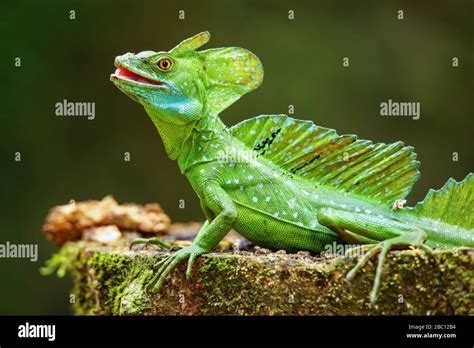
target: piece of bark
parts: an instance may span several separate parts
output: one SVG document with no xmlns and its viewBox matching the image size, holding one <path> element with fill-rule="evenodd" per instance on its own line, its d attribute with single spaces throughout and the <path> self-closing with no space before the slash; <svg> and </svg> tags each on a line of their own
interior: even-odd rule
<svg viewBox="0 0 474 348">
<path fill-rule="evenodd" d="M 170 218 L 164 213 L 159 204 L 154 203 L 143 206 L 134 204 L 127 204 L 119 205 L 112 196 L 107 196 L 100 201 L 92 200 L 81 202 L 73 202 L 69 204 L 57 206 L 51 209 L 43 226 L 43 231 L 49 240 L 61 245 L 68 241 L 78 240 L 82 238 L 84 231 L 91 228 L 103 226 L 115 226 L 120 230 L 134 230 L 138 232 L 151 233 L 160 235 L 166 233 L 170 226 L 171 222 Z"/>
</svg>

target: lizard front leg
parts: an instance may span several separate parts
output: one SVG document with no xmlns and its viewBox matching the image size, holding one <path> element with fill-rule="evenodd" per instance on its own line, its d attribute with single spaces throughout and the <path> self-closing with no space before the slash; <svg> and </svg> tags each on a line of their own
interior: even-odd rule
<svg viewBox="0 0 474 348">
<path fill-rule="evenodd" d="M 188 259 L 186 278 L 190 278 L 193 263 L 197 257 L 212 250 L 213 247 L 218 244 L 230 230 L 237 216 L 236 208 L 232 200 L 222 188 L 216 184 L 209 184 L 204 191 L 204 205 L 215 214 L 215 218 L 205 223 L 191 245 L 183 248 L 175 252 L 155 265 L 160 267 L 152 279 L 149 285 L 156 291 L 160 289 L 167 276 L 181 260 Z"/>
<path fill-rule="evenodd" d="M 347 242 L 356 242 L 366 244 L 348 250 L 351 254 L 355 251 L 366 251 L 366 253 L 358 262 L 355 267 L 348 272 L 346 279 L 348 283 L 353 279 L 364 265 L 375 255 L 379 252 L 378 262 L 372 290 L 370 296 L 370 300 L 373 305 L 376 302 L 382 274 L 383 266 L 387 255 L 391 248 L 419 247 L 431 254 L 432 252 L 431 248 L 424 244 L 428 236 L 423 230 L 395 221 L 381 217 L 363 214 L 359 214 L 336 210 L 329 208 L 323 208 L 318 213 L 318 221 L 325 226 L 330 228 L 340 235 Z"/>
</svg>

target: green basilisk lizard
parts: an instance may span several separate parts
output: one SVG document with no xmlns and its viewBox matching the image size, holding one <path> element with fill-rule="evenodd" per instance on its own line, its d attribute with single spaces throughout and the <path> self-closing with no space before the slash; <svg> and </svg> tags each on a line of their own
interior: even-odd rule
<svg viewBox="0 0 474 348">
<path fill-rule="evenodd" d="M 317 126 L 309 121 L 296 120 L 284 115 L 264 115 L 246 120 L 230 128 L 226 127 L 218 116 L 221 111 L 261 84 L 263 77 L 263 65 L 253 53 L 241 48 L 221 48 L 198 51 L 211 37 L 207 31 L 183 41 L 169 52 L 146 51 L 136 54 L 128 53 L 115 59 L 116 72 L 109 77 L 120 90 L 143 106 L 156 127 L 169 157 L 177 162 L 182 173 L 186 175 L 199 198 L 206 220 L 192 244 L 172 253 L 158 264 L 151 284 L 157 291 L 178 262 L 188 259 L 186 275 L 190 276 L 193 263 L 198 256 L 208 252 L 233 228 L 255 244 L 275 250 L 320 252 L 330 243 L 357 243 L 365 254 L 347 276 L 350 281 L 370 258 L 380 252 L 370 301 L 375 302 L 381 278 L 383 264 L 389 250 L 393 248 L 418 247 L 430 252 L 432 247 L 447 248 L 461 246 L 474 247 L 472 204 L 473 173 L 460 182 L 451 179 L 438 191 L 430 190 L 424 201 L 411 208 L 399 203 L 409 193 L 419 174 L 415 152 L 401 142 L 390 144 L 375 144 L 352 135 L 339 135 L 333 130 Z M 133 244 L 148 242 L 138 238 Z M 149 241 L 164 244 L 159 239 Z"/>
</svg>

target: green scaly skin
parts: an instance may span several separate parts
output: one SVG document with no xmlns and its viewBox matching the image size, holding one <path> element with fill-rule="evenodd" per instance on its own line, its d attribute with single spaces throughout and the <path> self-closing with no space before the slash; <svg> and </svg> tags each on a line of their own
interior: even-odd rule
<svg viewBox="0 0 474 348">
<path fill-rule="evenodd" d="M 304 131 L 324 133 L 320 138 L 325 136 L 326 129 L 282 116 L 261 116 L 251 120 L 256 123 L 228 129 L 217 115 L 246 93 L 258 87 L 263 79 L 263 68 L 257 57 L 243 48 L 227 48 L 196 51 L 211 37 L 206 31 L 184 41 L 169 52 L 157 52 L 147 51 L 136 54 L 128 53 L 115 59 L 116 71 L 110 78 L 120 90 L 143 106 L 159 132 L 168 156 L 177 162 L 182 173 L 187 176 L 198 196 L 207 219 L 191 246 L 181 248 L 162 261 L 151 283 L 157 291 L 178 262 L 188 258 L 186 276 L 190 276 L 193 263 L 198 256 L 208 252 L 233 228 L 255 244 L 275 250 L 282 249 L 289 251 L 307 250 L 318 253 L 334 242 L 362 244 L 360 249 L 368 251 L 346 278 L 350 281 L 362 266 L 374 255 L 380 252 L 379 261 L 370 300 L 375 302 L 381 277 L 384 259 L 391 248 L 414 246 L 430 251 L 430 247 L 474 246 L 471 218 L 462 228 L 453 224 L 454 214 L 433 218 L 421 207 L 392 209 L 388 202 L 393 202 L 395 197 L 403 198 L 418 177 L 417 163 L 410 156 L 411 150 L 400 143 L 390 145 L 397 148 L 397 158 L 408 159 L 406 163 L 396 162 L 390 170 L 401 176 L 382 191 L 364 193 L 350 178 L 346 166 L 331 170 L 343 176 L 347 172 L 346 180 L 332 181 L 326 177 L 305 178 L 304 170 L 316 173 L 318 161 L 322 164 L 326 155 L 329 161 L 331 152 L 342 151 L 352 157 L 348 144 L 357 145 L 378 153 L 370 142 L 356 141 L 355 137 L 331 135 L 337 138 L 336 142 L 326 142 L 320 154 L 289 171 L 285 162 L 271 154 L 273 140 L 279 137 L 282 128 L 301 125 L 298 135 Z M 364 170 L 375 177 L 391 178 L 382 158 Z M 271 121 L 282 125 L 265 139 L 247 140 Z M 472 174 L 465 179 L 464 186 L 468 192 L 462 212 L 471 207 Z M 222 154 L 237 154 L 247 160 L 226 160 Z M 287 153 L 295 158 L 306 152 L 300 149 Z M 375 189 L 378 181 L 367 180 L 366 187 Z M 164 247 L 163 242 L 155 239 L 151 241 Z M 360 155 L 354 151 L 353 164 Z M 146 242 L 141 238 L 133 244 Z M 436 199 L 428 195 L 425 201 Z M 282 145 L 290 142 L 285 137 Z"/>
</svg>

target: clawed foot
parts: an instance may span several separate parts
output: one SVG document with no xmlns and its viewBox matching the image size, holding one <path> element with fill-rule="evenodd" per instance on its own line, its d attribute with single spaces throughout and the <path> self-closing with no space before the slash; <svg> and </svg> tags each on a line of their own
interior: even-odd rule
<svg viewBox="0 0 474 348">
<path fill-rule="evenodd" d="M 203 255 L 207 251 L 196 245 L 190 245 L 179 250 L 164 258 L 155 264 L 153 268 L 155 269 L 159 267 L 151 280 L 148 285 L 153 291 L 158 291 L 161 287 L 166 278 L 169 274 L 180 261 L 189 258 L 188 261 L 186 273 L 186 278 L 189 279 L 191 275 L 192 266 L 197 256 Z"/>
<path fill-rule="evenodd" d="M 131 248 L 136 245 L 143 244 L 150 244 L 158 246 L 169 251 L 178 250 L 158 261 L 153 267 L 154 270 L 158 269 L 151 280 L 146 287 L 150 287 L 154 291 L 158 291 L 161 287 L 166 278 L 176 265 L 183 259 L 189 258 L 186 273 L 186 278 L 189 279 L 191 274 L 193 264 L 196 257 L 201 255 L 208 251 L 196 245 L 192 245 L 184 247 L 172 242 L 165 241 L 156 237 L 150 238 L 137 238 L 132 241 L 130 247 Z"/>
<path fill-rule="evenodd" d="M 372 244 L 364 245 L 348 250 L 346 254 L 350 254 L 356 251 L 361 252 L 366 252 L 362 258 L 358 262 L 348 273 L 346 277 L 346 281 L 349 285 L 354 278 L 363 266 L 375 255 L 380 252 L 374 281 L 370 296 L 370 300 L 373 305 L 376 302 L 382 274 L 383 267 L 387 254 L 392 248 L 409 247 L 417 247 L 423 249 L 431 255 L 432 255 L 432 249 L 423 243 L 428 238 L 425 232 L 414 232 L 412 233 L 406 233 L 397 237 L 383 241 L 374 245 Z"/>
<path fill-rule="evenodd" d="M 144 244 L 148 245 L 149 244 L 156 245 L 162 248 L 170 251 L 175 250 L 182 248 L 182 246 L 180 246 L 175 243 L 170 242 L 160 239 L 156 237 L 153 237 L 149 238 L 136 238 L 132 241 L 130 245 L 130 250 L 134 245 Z"/>
</svg>

